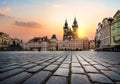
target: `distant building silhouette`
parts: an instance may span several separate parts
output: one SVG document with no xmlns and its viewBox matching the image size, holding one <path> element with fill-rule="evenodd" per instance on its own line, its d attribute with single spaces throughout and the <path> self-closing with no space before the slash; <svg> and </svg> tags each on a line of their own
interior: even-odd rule
<svg viewBox="0 0 120 84">
<path fill-rule="evenodd" d="M 51 51 L 55 51 L 59 48 L 57 48 L 58 42 L 57 38 L 55 34 L 54 33 L 49 41 L 49 50 Z"/>
<path fill-rule="evenodd" d="M 4 51 L 8 50 L 6 51 L 11 51 L 15 50 L 13 51 L 18 50 L 23 50 L 24 46 L 24 45 L 22 41 L 23 40 L 20 40 L 16 38 L 11 38 L 8 34 L 1 32 L 0 33 L 0 50 Z"/>
<path fill-rule="evenodd" d="M 58 50 L 67 51 L 75 51 L 78 50 L 76 51 L 81 50 L 88 50 L 89 48 L 89 42 L 88 38 L 79 38 L 78 35 L 78 24 L 75 16 L 72 27 L 72 29 L 68 27 L 68 24 L 66 19 L 65 22 L 63 29 L 63 41 L 58 41 Z"/>
<path fill-rule="evenodd" d="M 77 39 L 78 37 L 78 26 L 77 21 L 75 16 L 72 27 L 72 29 L 68 27 L 68 23 L 66 18 L 65 23 L 63 29 L 64 30 L 63 39 L 64 40 Z"/>
</svg>

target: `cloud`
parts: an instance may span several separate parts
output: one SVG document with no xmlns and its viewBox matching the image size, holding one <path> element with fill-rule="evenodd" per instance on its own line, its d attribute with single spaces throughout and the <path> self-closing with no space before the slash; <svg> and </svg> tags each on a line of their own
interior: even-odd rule
<svg viewBox="0 0 120 84">
<path fill-rule="evenodd" d="M 15 20 L 14 25 L 22 27 L 33 28 L 38 28 L 42 26 L 38 23 L 36 22 L 24 22 L 20 21 L 16 21 Z"/>
<path fill-rule="evenodd" d="M 4 13 L 3 14 L 7 12 L 11 11 L 11 8 L 7 7 L 8 8 L 0 8 L 0 13 Z"/>
<path fill-rule="evenodd" d="M 0 12 L 0 16 L 7 16 L 5 14 L 1 13 Z"/>
<path fill-rule="evenodd" d="M 6 12 L 8 12 L 12 9 L 8 7 L 6 8 L 0 8 L 0 16 L 5 17 L 11 17 L 6 14 Z"/>
</svg>

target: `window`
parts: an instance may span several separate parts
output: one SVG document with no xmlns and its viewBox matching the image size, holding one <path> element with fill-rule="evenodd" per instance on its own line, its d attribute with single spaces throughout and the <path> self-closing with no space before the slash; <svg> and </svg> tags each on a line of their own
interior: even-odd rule
<svg viewBox="0 0 120 84">
<path fill-rule="evenodd" d="M 117 32 L 120 32 L 120 26 L 118 29 L 117 27 Z"/>
<path fill-rule="evenodd" d="M 120 15 L 116 17 L 116 19 L 120 19 Z"/>
<path fill-rule="evenodd" d="M 112 33 L 115 33 L 116 32 L 115 29 L 112 29 Z"/>
</svg>

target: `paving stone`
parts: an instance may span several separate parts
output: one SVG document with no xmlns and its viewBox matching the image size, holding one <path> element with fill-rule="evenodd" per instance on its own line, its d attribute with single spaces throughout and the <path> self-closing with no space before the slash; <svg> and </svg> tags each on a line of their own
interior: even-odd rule
<svg viewBox="0 0 120 84">
<path fill-rule="evenodd" d="M 119 68 L 120 68 L 120 65 L 114 65 L 114 67 Z"/>
<path fill-rule="evenodd" d="M 120 62 L 118 61 L 110 61 L 109 63 L 113 65 L 118 65 Z"/>
<path fill-rule="evenodd" d="M 44 66 L 37 66 L 33 67 L 27 70 L 29 72 L 33 72 L 31 73 L 36 72 L 44 68 Z"/>
<path fill-rule="evenodd" d="M 34 60 L 30 61 L 34 63 L 41 61 L 43 59 L 36 59 Z"/>
<path fill-rule="evenodd" d="M 72 63 L 72 67 L 81 67 L 79 63 Z"/>
<path fill-rule="evenodd" d="M 56 60 L 53 59 L 51 60 L 47 61 L 51 63 L 52 63 Z"/>
<path fill-rule="evenodd" d="M 111 67 L 112 65 L 102 62 L 101 64 L 107 67 Z"/>
<path fill-rule="evenodd" d="M 58 81 L 62 82 L 63 83 L 67 83 L 71 84 L 72 82 L 72 76 L 75 81 L 75 78 L 78 82 L 81 81 L 82 82 L 85 76 L 85 80 L 87 78 L 88 82 L 89 80 L 93 83 L 91 84 L 99 84 L 108 83 L 119 84 L 120 82 L 119 78 L 120 72 L 119 67 L 120 69 L 120 53 L 118 52 L 97 52 L 83 51 L 79 52 L 75 51 L 55 52 L 43 51 L 45 52 L 14 52 L 10 53 L 4 52 L 6 53 L 0 52 L 0 81 L 5 83 L 5 81 L 7 82 L 9 78 L 9 81 L 15 79 L 12 83 L 14 84 L 15 83 L 20 84 L 29 80 L 31 82 L 27 82 L 28 84 L 35 83 L 41 84 L 50 83 L 52 82 L 53 83 L 57 81 L 57 83 L 59 83 Z M 55 65 L 59 67 L 58 70 L 55 66 L 51 67 L 51 65 Z M 22 67 L 22 71 L 16 70 L 17 69 L 21 69 Z M 71 71 L 70 76 L 69 78 L 69 71 Z M 83 67 L 85 68 L 85 72 L 84 73 Z M 41 73 L 39 72 L 44 71 L 45 73 Z M 28 78 L 27 74 L 31 75 Z M 82 77 L 79 77 L 78 75 L 82 75 Z M 47 75 L 46 75 L 46 71 L 49 74 Z M 89 74 L 93 75 L 94 76 L 89 76 Z M 74 76 L 72 75 L 77 75 L 78 77 Z M 105 71 L 103 72 L 101 74 L 101 71 Z M 24 72 L 26 73 L 24 77 Z M 97 76 L 95 75 L 93 74 L 97 74 Z M 23 75 L 23 76 L 21 75 L 22 73 Z M 71 67 L 70 65 L 71 63 Z M 82 64 L 82 68 L 81 66 Z"/>
<path fill-rule="evenodd" d="M 29 62 L 25 62 L 18 64 L 21 65 L 21 66 L 29 64 Z"/>
<path fill-rule="evenodd" d="M 58 65 L 50 65 L 43 70 L 46 70 L 53 71 L 57 69 Z"/>
<path fill-rule="evenodd" d="M 56 72 L 53 74 L 55 75 L 68 76 L 69 70 L 70 69 L 64 68 L 58 68 Z"/>
<path fill-rule="evenodd" d="M 91 84 L 86 75 L 76 74 L 72 74 L 71 77 L 71 84 Z"/>
<path fill-rule="evenodd" d="M 84 70 L 81 68 L 76 67 L 72 67 L 72 71 L 71 69 L 72 73 L 76 74 L 74 73 L 84 73 Z"/>
<path fill-rule="evenodd" d="M 65 77 L 55 76 L 54 76 L 50 77 L 50 78 L 47 82 L 46 84 L 67 84 L 67 78 Z"/>
<path fill-rule="evenodd" d="M 18 64 L 16 63 L 11 63 L 9 64 L 0 66 L 0 68 L 9 67 L 10 66 L 14 66 Z"/>
<path fill-rule="evenodd" d="M 44 62 L 45 61 L 39 61 L 35 62 L 36 64 L 40 64 Z"/>
<path fill-rule="evenodd" d="M 62 63 L 59 61 L 57 61 L 52 64 L 60 65 Z"/>
<path fill-rule="evenodd" d="M 86 61 L 81 58 L 82 57 L 77 56 L 77 57 L 80 62 L 84 62 Z"/>
<path fill-rule="evenodd" d="M 97 69 L 102 70 L 109 70 L 109 69 L 101 65 L 94 65 Z"/>
<path fill-rule="evenodd" d="M 110 69 L 120 74 L 120 68 L 118 67 L 109 67 Z"/>
<path fill-rule="evenodd" d="M 118 81 L 120 81 L 120 75 L 119 74 L 112 71 L 102 71 L 102 72 L 113 80 Z"/>
<path fill-rule="evenodd" d="M 95 65 L 97 65 L 99 63 L 92 61 L 91 60 L 90 64 Z M 87 61 L 88 61 L 88 60 L 87 59 Z"/>
<path fill-rule="evenodd" d="M 96 74 L 90 73 L 87 75 L 89 75 L 92 81 L 92 82 L 103 83 L 113 83 L 111 80 L 102 74 Z"/>
<path fill-rule="evenodd" d="M 5 67 L 0 69 L 0 73 L 3 72 L 13 69 L 18 68 L 18 66 L 8 66 L 10 67 Z"/>
<path fill-rule="evenodd" d="M 86 71 L 86 72 L 93 73 L 99 73 L 94 67 L 90 66 L 84 66 L 84 67 Z"/>
<path fill-rule="evenodd" d="M 65 55 L 61 57 L 56 61 L 63 61 L 65 59 L 66 55 Z"/>
<path fill-rule="evenodd" d="M 90 62 L 91 64 L 95 64 L 97 63 L 92 60 L 88 58 L 83 58 L 86 60 L 88 61 L 86 62 Z"/>
<path fill-rule="evenodd" d="M 47 78 L 51 75 L 51 72 L 49 71 L 41 71 L 35 74 L 24 82 L 23 84 L 43 84 Z"/>
<path fill-rule="evenodd" d="M 0 82 L 0 84 L 20 84 L 25 80 L 31 76 L 31 74 L 26 72 L 22 72 L 22 73 L 16 75 L 6 79 L 5 80 Z"/>
<path fill-rule="evenodd" d="M 70 64 L 72 62 L 70 61 L 65 61 L 62 63 L 66 64 Z"/>
<path fill-rule="evenodd" d="M 51 63 L 46 62 L 39 65 L 41 65 L 46 66 L 50 64 Z"/>
<path fill-rule="evenodd" d="M 80 63 L 84 66 L 89 66 L 91 65 L 87 62 L 82 62 Z"/>
<path fill-rule="evenodd" d="M 77 58 L 72 58 L 72 62 L 78 63 L 78 62 Z"/>
<path fill-rule="evenodd" d="M 61 66 L 59 67 L 64 68 L 69 68 L 70 65 L 68 64 L 61 64 Z"/>
<path fill-rule="evenodd" d="M 66 57 L 64 61 L 72 61 L 71 58 L 72 57 L 67 56 L 67 59 Z"/>
<path fill-rule="evenodd" d="M 25 70 L 24 69 L 20 69 L 16 68 L 18 69 L 14 69 L 0 74 L 0 80 L 2 80 L 6 78 L 16 74 L 21 72 Z"/>
<path fill-rule="evenodd" d="M 29 65 L 21 66 L 26 69 L 30 68 L 37 65 L 35 64 L 27 64 Z"/>
</svg>

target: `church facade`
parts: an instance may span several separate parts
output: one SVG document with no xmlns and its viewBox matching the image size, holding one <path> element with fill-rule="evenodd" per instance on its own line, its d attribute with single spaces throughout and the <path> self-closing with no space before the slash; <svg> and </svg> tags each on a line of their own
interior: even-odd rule
<svg viewBox="0 0 120 84">
<path fill-rule="evenodd" d="M 79 38 L 78 35 L 78 24 L 76 19 L 75 17 L 72 25 L 72 29 L 70 28 L 69 28 L 67 20 L 65 20 L 65 23 L 63 29 L 63 40 L 58 42 L 58 50 L 67 51 L 71 50 L 69 51 L 83 50 L 88 50 L 89 48 L 89 42 L 88 38 Z"/>
<path fill-rule="evenodd" d="M 74 39 L 78 39 L 78 26 L 76 18 L 74 18 L 73 25 L 72 24 L 72 29 L 68 27 L 68 23 L 66 19 L 65 22 L 63 29 L 64 33 L 63 36 L 63 40 L 69 40 Z"/>
</svg>

